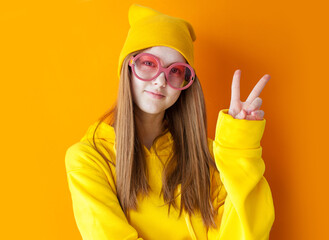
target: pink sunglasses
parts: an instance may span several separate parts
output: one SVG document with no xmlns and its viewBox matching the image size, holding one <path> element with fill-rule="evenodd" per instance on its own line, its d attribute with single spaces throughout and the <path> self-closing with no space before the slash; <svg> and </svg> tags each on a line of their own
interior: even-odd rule
<svg viewBox="0 0 329 240">
<path fill-rule="evenodd" d="M 195 78 L 195 73 L 193 69 L 190 65 L 186 63 L 178 62 L 172 64 L 166 68 L 162 67 L 159 58 L 149 53 L 141 53 L 131 58 L 129 62 L 129 66 L 131 67 L 134 74 L 137 78 L 143 81 L 150 81 L 156 78 L 163 72 L 165 73 L 166 79 L 169 86 L 175 89 L 179 90 L 183 90 L 188 88 L 193 82 Z"/>
</svg>

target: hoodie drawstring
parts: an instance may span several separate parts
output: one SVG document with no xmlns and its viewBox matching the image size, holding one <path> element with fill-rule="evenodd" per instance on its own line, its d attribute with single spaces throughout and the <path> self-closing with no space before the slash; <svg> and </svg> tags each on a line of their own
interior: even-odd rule
<svg viewBox="0 0 329 240">
<path fill-rule="evenodd" d="M 187 225 L 188 229 L 189 232 L 193 240 L 197 240 L 192 224 L 190 219 L 188 213 L 186 213 L 184 212 L 185 221 Z"/>
</svg>

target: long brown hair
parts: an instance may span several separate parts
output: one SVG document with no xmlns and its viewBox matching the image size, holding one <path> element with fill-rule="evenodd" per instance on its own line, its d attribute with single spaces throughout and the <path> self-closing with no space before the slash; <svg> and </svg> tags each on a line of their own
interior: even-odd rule
<svg viewBox="0 0 329 240">
<path fill-rule="evenodd" d="M 203 93 L 200 82 L 197 76 L 194 82 L 188 89 L 182 91 L 177 101 L 171 107 L 166 110 L 164 118 L 167 130 L 169 130 L 173 138 L 173 147 L 171 157 L 166 163 L 162 175 L 162 188 L 161 193 L 166 204 L 169 204 L 168 209 L 168 215 L 169 215 L 171 204 L 176 210 L 178 207 L 174 197 L 175 190 L 180 183 L 181 185 L 181 194 L 180 217 L 183 209 L 190 215 L 196 211 L 200 211 L 204 224 L 208 230 L 209 226 L 216 227 L 215 218 L 217 213 L 212 206 L 210 192 L 211 183 L 210 168 L 217 170 L 216 166 L 208 147 L 207 130 L 207 122 L 205 104 Z M 148 175 L 143 146 L 138 135 L 134 118 L 134 106 L 131 89 L 131 70 L 128 64 L 130 57 L 142 52 L 144 49 L 130 53 L 124 60 L 120 78 L 118 96 L 117 101 L 110 110 L 101 116 L 95 129 L 95 133 L 100 123 L 104 122 L 114 127 L 116 137 L 116 163 L 114 163 L 99 152 L 109 163 L 115 166 L 117 195 L 119 201 L 125 215 L 129 220 L 129 209 L 137 209 L 137 194 L 147 195 L 150 189 L 147 179 Z M 163 132 L 156 140 L 167 132 Z M 95 138 L 93 139 L 96 150 Z"/>
</svg>

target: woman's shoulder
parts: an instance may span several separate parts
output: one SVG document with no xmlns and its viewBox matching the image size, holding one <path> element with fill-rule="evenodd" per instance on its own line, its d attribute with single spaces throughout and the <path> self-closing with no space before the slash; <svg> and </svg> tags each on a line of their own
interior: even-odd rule
<svg viewBox="0 0 329 240">
<path fill-rule="evenodd" d="M 101 169 L 104 171 L 108 170 L 110 160 L 115 166 L 115 149 L 114 145 L 115 141 L 115 133 L 113 127 L 103 122 L 96 121 L 88 127 L 87 131 L 80 140 L 80 141 L 73 144 L 68 147 L 65 154 L 65 162 L 66 170 L 69 171 L 94 168 L 92 169 Z"/>
<path fill-rule="evenodd" d="M 102 121 L 97 121 L 92 124 L 89 127 L 84 135 L 81 139 L 80 141 L 88 140 L 90 139 L 103 140 L 109 143 L 110 143 L 114 144 L 115 140 L 115 132 L 114 128 L 110 125 Z"/>
</svg>

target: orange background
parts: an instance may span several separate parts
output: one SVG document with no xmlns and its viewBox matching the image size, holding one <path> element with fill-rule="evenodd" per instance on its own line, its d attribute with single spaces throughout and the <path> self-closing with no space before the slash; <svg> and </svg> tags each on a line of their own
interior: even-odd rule
<svg viewBox="0 0 329 240">
<path fill-rule="evenodd" d="M 276 218 L 269 239 L 325 239 L 328 234 L 328 148 L 328 112 L 325 102 L 328 98 L 328 5 L 323 1 L 231 1 L 179 1 L 175 0 L 157 1 L 111 1 L 107 0 L 91 1 L 48 1 L 2 1 L 0 8 L 0 59 L 2 148 L 1 185 L 1 239 L 71 239 L 81 239 L 75 223 L 65 172 L 64 159 L 66 149 L 81 138 L 87 129 L 115 101 L 118 84 L 117 73 L 118 58 L 129 28 L 127 15 L 130 4 L 134 2 L 156 9 L 166 14 L 186 19 L 192 24 L 197 36 L 195 44 L 195 62 L 197 73 L 202 83 L 206 99 L 210 138 L 214 137 L 215 125 L 219 110 L 229 107 L 233 72 L 241 68 L 241 99 L 245 100 L 256 83 L 266 73 L 272 76 L 260 96 L 263 100 L 262 108 L 265 112 L 266 128 L 261 142 L 266 169 L 265 175 L 271 187 L 276 211 Z"/>
</svg>

